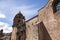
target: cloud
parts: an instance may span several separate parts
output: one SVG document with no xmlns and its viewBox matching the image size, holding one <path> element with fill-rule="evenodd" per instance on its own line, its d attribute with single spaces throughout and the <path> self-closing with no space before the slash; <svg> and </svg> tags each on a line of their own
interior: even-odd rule
<svg viewBox="0 0 60 40">
<path fill-rule="evenodd" d="M 36 11 L 38 10 L 35 8 L 34 9 L 35 5 L 22 5 L 22 4 L 17 6 L 13 3 L 10 2 L 9 4 L 7 1 L 3 1 L 1 2 L 0 3 L 1 4 L 2 4 L 0 7 L 1 12 L 2 11 L 0 14 L 2 19 L 3 18 L 10 19 L 8 20 L 12 22 L 15 15 L 20 11 L 22 12 L 22 13 L 26 18 L 26 20 L 30 18 L 32 17 L 30 16 L 34 16 Z M 12 27 L 9 26 L 10 24 L 3 22 L 0 23 L 1 25 L 0 24 L 0 29 L 3 29 L 4 31 L 4 33 L 8 33 L 12 31 Z M 14 4 L 14 5 L 13 6 L 13 4 Z M 2 9 L 2 10 L 1 11 L 1 9 Z M 3 12 L 3 13 L 2 14 L 2 12 Z M 1 23 L 2 23 L 3 24 L 1 24 Z"/>
<path fill-rule="evenodd" d="M 37 10 L 40 8 L 35 8 L 34 9 L 35 5 L 23 5 L 25 6 L 21 5 L 23 6 L 17 6 L 13 7 L 10 9 L 12 13 L 11 13 L 13 16 L 12 20 L 16 14 L 20 11 L 21 11 L 21 13 L 25 16 L 26 20 L 27 20 L 36 15 L 37 15 Z"/>
<path fill-rule="evenodd" d="M 21 12 L 25 17 L 27 21 L 28 19 L 32 18 L 33 16 L 37 15 L 37 11 L 39 8 L 35 8 L 36 7 L 36 5 L 33 5 L 33 4 L 31 5 L 29 4 L 29 5 L 26 5 L 25 3 L 23 3 L 22 4 L 19 2 L 18 4 L 17 1 L 14 0 L 14 1 L 11 0 L 11 1 L 9 0 L 9 1 L 6 0 L 6 1 L 3 0 L 3 1 L 0 1 L 0 10 L 3 11 L 0 13 L 1 16 L 1 18 L 5 18 L 8 19 L 8 21 L 11 21 L 12 22 L 14 17 L 20 10 Z M 0 22 L 0 29 L 3 29 L 4 30 L 4 33 L 8 33 L 12 31 L 12 27 L 10 27 L 10 24 L 8 24 L 8 22 L 6 23 L 5 22 Z M 4 20 L 4 21 L 7 21 L 7 20 Z M 2 13 L 2 12 L 4 12 Z"/>
<path fill-rule="evenodd" d="M 0 13 L 0 18 L 6 18 L 6 15 L 1 12 Z"/>
<path fill-rule="evenodd" d="M 8 0 L 4 1 L 4 0 L 0 2 L 0 4 L 2 4 L 0 7 L 0 9 L 4 9 L 1 11 L 5 12 L 5 15 L 6 13 L 8 18 L 6 19 L 10 19 L 8 20 L 12 21 L 15 15 L 16 15 L 20 10 L 25 17 L 27 21 L 29 19 L 31 18 L 37 14 L 37 10 L 40 8 L 36 8 L 36 5 L 34 4 L 30 4 L 32 5 L 28 4 L 30 5 L 23 3 L 22 2 L 22 5 L 20 0 L 19 2 L 20 4 L 16 3 L 19 1 L 14 0 Z M 8 15 L 9 15 L 9 16 L 8 17 Z"/>
<path fill-rule="evenodd" d="M 0 30 L 3 29 L 3 33 L 8 33 L 12 32 L 12 27 L 9 26 L 9 24 L 2 22 L 0 22 Z"/>
</svg>

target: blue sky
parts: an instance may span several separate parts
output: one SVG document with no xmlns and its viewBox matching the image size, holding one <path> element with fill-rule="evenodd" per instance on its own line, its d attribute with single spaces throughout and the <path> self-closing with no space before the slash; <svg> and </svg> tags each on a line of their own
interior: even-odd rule
<svg viewBox="0 0 60 40">
<path fill-rule="evenodd" d="M 26 19 L 27 20 L 37 15 L 38 14 L 38 10 L 44 6 L 48 1 L 49 0 L 0 0 L 0 30 L 3 29 L 4 31 L 4 33 L 8 33 L 12 31 L 12 27 L 14 15 L 15 16 L 20 10 L 21 12 L 25 17 Z"/>
</svg>

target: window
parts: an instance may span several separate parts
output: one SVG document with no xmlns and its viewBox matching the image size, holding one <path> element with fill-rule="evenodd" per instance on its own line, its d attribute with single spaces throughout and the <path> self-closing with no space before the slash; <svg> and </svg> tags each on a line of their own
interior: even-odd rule
<svg viewBox="0 0 60 40">
<path fill-rule="evenodd" d="M 37 22 L 38 21 L 34 22 L 37 23 Z"/>
<path fill-rule="evenodd" d="M 21 36 L 19 36 L 19 40 L 21 40 Z"/>
<path fill-rule="evenodd" d="M 57 0 L 53 2 L 53 11 L 55 12 L 60 11 L 60 0 Z"/>
<path fill-rule="evenodd" d="M 32 24 L 33 26 L 33 23 Z"/>
<path fill-rule="evenodd" d="M 20 22 L 20 20 L 17 21 Z"/>
<path fill-rule="evenodd" d="M 60 1 L 58 4 L 57 2 L 56 9 L 58 12 L 60 9 Z"/>
<path fill-rule="evenodd" d="M 29 24 L 28 27 L 29 28 L 30 28 Z"/>
<path fill-rule="evenodd" d="M 19 32 L 15 33 L 18 35 L 19 35 Z"/>
</svg>

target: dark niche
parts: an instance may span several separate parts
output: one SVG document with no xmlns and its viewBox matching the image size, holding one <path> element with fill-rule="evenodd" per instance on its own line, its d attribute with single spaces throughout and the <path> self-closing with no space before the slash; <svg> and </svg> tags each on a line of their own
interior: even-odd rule
<svg viewBox="0 0 60 40">
<path fill-rule="evenodd" d="M 60 11 L 60 0 L 55 0 L 52 5 L 53 5 L 53 9 L 54 13 Z"/>
</svg>

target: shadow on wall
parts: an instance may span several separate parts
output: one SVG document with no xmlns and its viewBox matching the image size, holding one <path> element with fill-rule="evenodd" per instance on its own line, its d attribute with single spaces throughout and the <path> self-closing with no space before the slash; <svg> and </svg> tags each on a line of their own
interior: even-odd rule
<svg viewBox="0 0 60 40">
<path fill-rule="evenodd" d="M 48 32 L 43 23 L 44 22 L 40 22 L 38 25 L 38 30 L 39 40 L 52 40 Z"/>
</svg>

